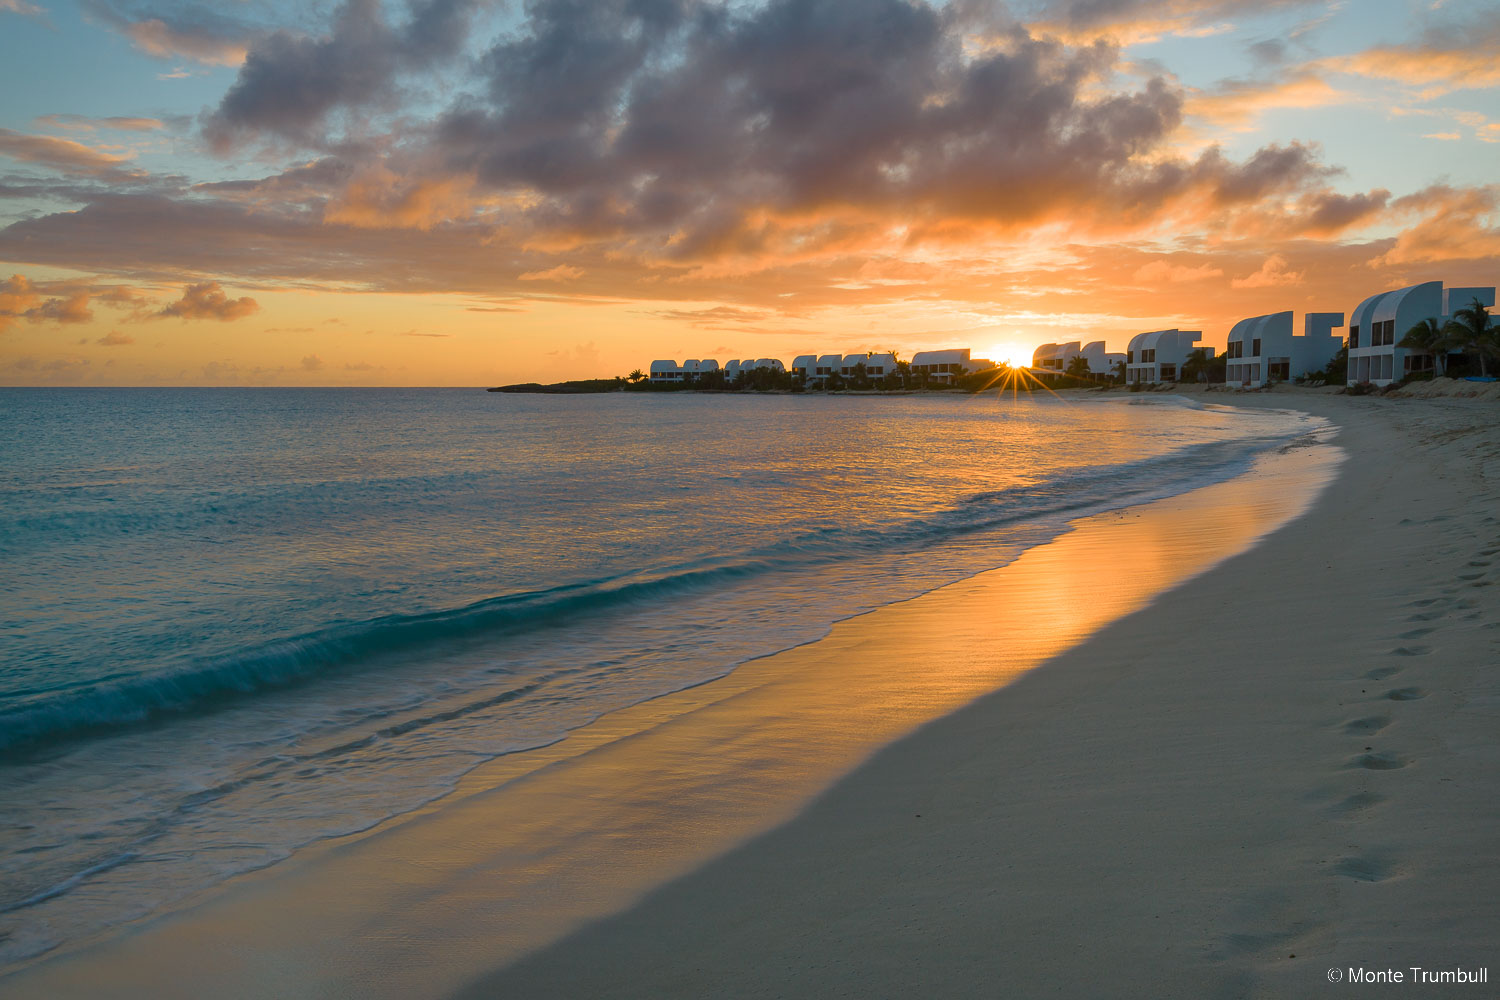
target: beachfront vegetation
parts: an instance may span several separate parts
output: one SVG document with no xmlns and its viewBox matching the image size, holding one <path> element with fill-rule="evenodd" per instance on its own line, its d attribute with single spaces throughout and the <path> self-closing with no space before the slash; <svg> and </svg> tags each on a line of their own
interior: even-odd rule
<svg viewBox="0 0 1500 1000">
<path fill-rule="evenodd" d="M 1479 362 L 1481 376 L 1488 376 L 1486 360 L 1493 359 L 1500 360 L 1500 327 L 1496 327 L 1486 307 L 1476 298 L 1469 307 L 1457 310 L 1446 328 L 1464 353 L 1476 355 Z"/>
<path fill-rule="evenodd" d="M 1440 323 L 1434 318 L 1428 318 L 1408 329 L 1396 346 L 1415 352 L 1433 356 L 1435 373 L 1440 376 L 1445 373 L 1447 355 L 1455 343 L 1451 322 L 1445 325 Z"/>
<path fill-rule="evenodd" d="M 1449 362 L 1451 353 L 1462 354 L 1464 363 L 1458 371 L 1473 370 L 1468 363 L 1476 360 L 1480 376 L 1488 376 L 1488 361 L 1500 359 L 1500 327 L 1496 327 L 1486 306 L 1476 299 L 1467 307 L 1456 310 L 1451 319 L 1441 325 L 1436 318 L 1428 318 L 1410 328 L 1396 346 L 1433 357 L 1435 376 L 1450 374 Z"/>
<path fill-rule="evenodd" d="M 1223 384 L 1227 379 L 1227 355 L 1210 356 L 1208 348 L 1197 348 L 1190 352 L 1182 365 L 1179 381 L 1186 382 L 1204 381 L 1215 384 Z"/>
</svg>

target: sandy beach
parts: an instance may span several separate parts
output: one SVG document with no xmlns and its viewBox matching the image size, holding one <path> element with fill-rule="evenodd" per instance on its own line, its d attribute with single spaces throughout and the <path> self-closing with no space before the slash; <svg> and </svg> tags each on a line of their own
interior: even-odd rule
<svg viewBox="0 0 1500 1000">
<path fill-rule="evenodd" d="M 1328 970 L 1486 969 L 1500 931 L 1495 782 L 1500 685 L 1495 677 L 1500 439 L 1492 400 L 1360 398 L 1291 393 L 1215 393 L 1206 402 L 1304 409 L 1337 423 L 1336 450 L 1310 440 L 1239 480 L 1086 521 L 1006 567 L 838 625 L 827 639 L 744 666 L 730 678 L 615 714 L 547 751 L 506 759 L 473 775 L 458 794 L 394 823 L 237 880 L 182 910 L 33 965 L 5 983 L 7 995 L 626 997 L 786 996 L 1338 996 Z"/>
<path fill-rule="evenodd" d="M 1334 418 L 1350 461 L 1313 510 L 1254 548 L 1119 621 L 1042 668 L 882 752 L 788 825 L 654 894 L 644 903 L 471 986 L 467 997 L 854 996 L 1338 997 L 1351 970 L 1475 970 L 1495 965 L 1500 919 L 1497 679 L 1500 434 L 1494 402 L 1232 394 L 1233 405 L 1292 405 Z M 1490 986 L 1423 984 L 1425 995 L 1482 996 Z"/>
</svg>

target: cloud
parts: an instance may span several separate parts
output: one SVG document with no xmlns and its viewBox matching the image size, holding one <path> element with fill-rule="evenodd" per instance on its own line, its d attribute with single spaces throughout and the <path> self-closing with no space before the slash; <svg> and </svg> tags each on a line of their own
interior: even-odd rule
<svg viewBox="0 0 1500 1000">
<path fill-rule="evenodd" d="M 1415 223 L 1401 232 L 1387 251 L 1371 262 L 1372 268 L 1456 260 L 1475 260 L 1500 258 L 1500 185 L 1490 185 L 1480 188 L 1455 188 L 1445 185 L 1436 185 L 1396 200 L 1392 206 L 1394 212 L 1418 218 Z"/>
<path fill-rule="evenodd" d="M 470 20 L 482 0 L 413 0 L 411 20 L 397 28 L 387 23 L 379 0 L 346 0 L 337 8 L 328 34 L 320 37 L 280 30 L 258 39 L 249 47 L 238 77 L 206 122 L 205 133 L 216 148 L 226 152 L 242 139 L 267 134 L 314 146 L 322 144 L 319 130 L 334 110 L 393 106 L 400 74 L 424 69 L 459 52 Z"/>
<path fill-rule="evenodd" d="M 50 298 L 40 305 L 26 312 L 26 317 L 33 322 L 80 323 L 87 322 L 93 319 L 93 312 L 89 307 L 90 295 L 85 289 L 73 293 L 64 298 Z"/>
<path fill-rule="evenodd" d="M 59 297 L 44 297 L 44 291 L 24 275 L 14 274 L 0 285 L 0 333 L 22 318 L 32 323 L 74 324 L 92 321 L 93 313 L 89 306 L 91 293 L 86 289 L 74 289 Z M 46 286 L 53 290 L 57 286 Z"/>
<path fill-rule="evenodd" d="M 142 117 L 114 116 L 99 118 L 70 114 L 48 114 L 35 119 L 36 124 L 46 127 L 75 131 L 91 132 L 99 130 L 108 130 L 138 132 L 146 132 L 162 130 L 167 127 L 165 122 L 158 118 Z"/>
<path fill-rule="evenodd" d="M 258 27 L 225 14 L 226 5 L 213 5 L 177 0 L 84 0 L 85 10 L 126 37 L 141 52 L 159 59 L 186 59 L 208 66 L 237 66 L 243 62 L 251 39 L 262 32 Z"/>
<path fill-rule="evenodd" d="M 583 277 L 585 273 L 582 269 L 573 266 L 561 264 L 547 270 L 526 272 L 518 275 L 519 280 L 526 281 L 551 281 L 558 282 L 573 281 Z"/>
<path fill-rule="evenodd" d="M 0 12 L 9 12 L 39 18 L 45 17 L 45 10 L 37 5 L 20 0 L 0 0 Z"/>
<path fill-rule="evenodd" d="M 97 339 L 95 343 L 100 346 L 110 347 L 119 346 L 128 346 L 135 343 L 134 338 L 128 335 L 121 334 L 116 331 L 111 331 L 103 337 Z"/>
<path fill-rule="evenodd" d="M 1147 42 L 1165 35 L 1201 36 L 1225 31 L 1224 19 L 1247 14 L 1258 15 L 1270 10 L 1293 9 L 1310 5 L 1318 0 L 1048 0 L 1024 6 L 1027 15 L 1036 19 L 1035 30 L 1071 39 L 1090 38 L 1108 35 L 1125 44 Z"/>
<path fill-rule="evenodd" d="M 1205 264 L 1194 267 L 1176 264 L 1159 259 L 1150 262 L 1137 269 L 1133 276 L 1135 280 L 1147 283 L 1175 283 L 1204 280 L 1224 275 L 1222 269 L 1209 264 Z"/>
<path fill-rule="evenodd" d="M 31 281 L 24 275 L 15 274 L 0 285 L 0 332 L 6 331 L 19 318 L 41 302 L 42 298 Z"/>
<path fill-rule="evenodd" d="M 1273 80 L 1226 80 L 1213 91 L 1195 91 L 1188 99 L 1185 106 L 1186 114 L 1215 125 L 1241 131 L 1252 131 L 1260 115 L 1267 111 L 1282 108 L 1312 108 L 1344 103 L 1352 99 L 1350 95 L 1333 87 L 1319 75 L 1304 69 L 1290 76 L 1279 76 Z"/>
<path fill-rule="evenodd" d="M 321 370 L 324 366 L 323 360 L 315 354 L 302 357 L 300 364 L 303 371 L 313 372 Z"/>
<path fill-rule="evenodd" d="M 73 140 L 17 132 L 0 127 L 0 154 L 19 161 L 52 168 L 71 175 L 90 177 L 108 181 L 133 180 L 143 176 L 138 172 L 121 169 L 130 157 L 103 152 Z"/>
<path fill-rule="evenodd" d="M 1301 284 L 1304 275 L 1300 272 L 1290 272 L 1286 259 L 1279 255 L 1273 254 L 1267 258 L 1259 270 L 1245 277 L 1231 280 L 1231 287 L 1238 289 L 1251 289 Z"/>
<path fill-rule="evenodd" d="M 254 299 L 247 297 L 230 300 L 223 291 L 219 283 L 212 281 L 188 285 L 179 300 L 168 305 L 154 315 L 160 318 L 177 317 L 184 319 L 215 319 L 227 322 L 253 314 L 260 307 Z"/>
<path fill-rule="evenodd" d="M 1494 55 L 1500 48 L 1500 9 L 1487 5 L 1468 19 L 1444 19 L 1428 27 L 1419 38 L 1409 42 L 1376 46 L 1353 55 L 1332 57 L 1322 61 L 1322 65 L 1332 70 L 1393 81 L 1418 89 L 1424 99 L 1463 89 L 1486 89 L 1500 85 L 1500 62 Z"/>
</svg>

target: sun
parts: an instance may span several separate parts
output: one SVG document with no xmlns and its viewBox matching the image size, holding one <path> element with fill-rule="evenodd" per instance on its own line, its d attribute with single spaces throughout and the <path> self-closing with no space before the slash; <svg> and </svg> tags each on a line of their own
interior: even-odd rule
<svg viewBox="0 0 1500 1000">
<path fill-rule="evenodd" d="M 1029 367 L 1032 361 L 1033 350 L 1032 346 L 1025 346 L 1014 343 L 1002 343 L 992 345 L 985 356 L 997 363 L 1004 363 L 1012 368 Z"/>
</svg>

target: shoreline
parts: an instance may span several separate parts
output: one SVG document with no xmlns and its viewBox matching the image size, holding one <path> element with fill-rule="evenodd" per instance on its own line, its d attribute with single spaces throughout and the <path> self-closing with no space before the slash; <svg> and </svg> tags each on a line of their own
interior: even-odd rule
<svg viewBox="0 0 1500 1000">
<path fill-rule="evenodd" d="M 1177 497 L 1090 518 L 1010 565 L 839 624 L 828 638 L 745 665 L 727 678 L 611 715 L 546 752 L 518 755 L 478 769 L 463 791 L 369 834 L 309 849 L 273 868 L 230 881 L 189 907 L 127 927 L 94 944 L 39 959 L 6 981 L 20 995 L 87 995 L 107 977 L 115 989 L 158 995 L 196 995 L 210 982 L 236 981 L 232 995 L 322 995 L 358 979 L 362 995 L 448 992 L 502 959 L 491 939 L 509 921 L 509 956 L 546 944 L 793 816 L 815 794 L 864 760 L 871 751 L 1027 671 L 1104 622 L 1150 601 L 1158 591 L 1251 542 L 1265 524 L 1251 517 L 1208 546 L 1170 541 L 1173 520 L 1193 513 L 1202 523 L 1192 537 L 1213 536 L 1219 501 L 1265 508 L 1239 477 Z M 954 653 L 995 643 L 996 624 L 983 622 L 984 599 L 994 600 L 997 579 L 1013 601 L 1034 603 L 1010 623 L 1021 637 L 1002 663 L 969 654 L 962 676 L 915 691 L 900 665 L 935 650 Z M 1038 633 L 1038 621 L 1075 602 L 1059 601 L 1058 587 L 1078 586 L 1071 569 L 1109 552 L 1130 561 L 1155 553 L 1127 587 L 1082 598 L 1088 614 L 1067 613 Z M 578 881 L 599 859 L 576 855 L 540 856 L 601 828 L 650 831 L 652 846 L 639 857 L 613 852 L 603 863 L 632 871 L 631 878 L 606 877 L 604 889 Z M 540 881 L 497 904 L 493 887 L 519 855 Z M 602 811 L 573 808 L 611 794 L 621 772 L 656 776 Z M 675 836 L 683 816 L 671 807 L 694 793 L 703 799 L 686 834 Z M 705 748 L 727 757 L 728 771 L 713 774 L 702 765 Z M 370 957 L 370 941 L 406 940 L 402 951 Z M 865 673 L 829 675 L 829 665 L 866 659 Z M 519 832 L 497 847 L 492 832 L 497 823 Z M 426 965 L 452 970 L 449 978 L 410 974 Z M 525 911 L 534 899 L 554 900 L 551 914 Z M 912 633 L 892 650 L 880 630 Z M 574 826 L 537 828 L 540 815 Z M 1292 516 L 1273 504 L 1257 517 Z M 174 984 L 160 983 L 161 969 L 173 968 Z M 781 726 L 765 740 L 767 718 Z M 1305 462 L 1300 474 L 1323 475 Z"/>
<path fill-rule="evenodd" d="M 478 980 L 456 995 L 661 997 L 829 995 L 1267 997 L 1329 995 L 1328 970 L 1487 967 L 1500 934 L 1500 798 L 1495 795 L 1500 682 L 1494 675 L 1500 557 L 1497 412 L 1482 402 L 1307 399 L 1299 405 L 1276 393 L 1234 398 L 1238 405 L 1293 406 L 1335 419 L 1350 460 L 1311 510 L 1271 536 L 1009 685 L 887 747 L 786 825 L 656 892 L 636 907 Z"/>
</svg>

